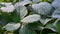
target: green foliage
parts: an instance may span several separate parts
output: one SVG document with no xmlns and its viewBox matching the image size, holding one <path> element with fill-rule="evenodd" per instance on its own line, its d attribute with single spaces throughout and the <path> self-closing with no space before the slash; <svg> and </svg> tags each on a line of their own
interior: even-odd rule
<svg viewBox="0 0 60 34">
<path fill-rule="evenodd" d="M 3 2 L 5 0 L 0 0 L 0 2 Z"/>
<path fill-rule="evenodd" d="M 60 1 L 58 0 L 0 0 L 0 34 L 60 34 L 60 4 L 59 6 Z"/>
</svg>

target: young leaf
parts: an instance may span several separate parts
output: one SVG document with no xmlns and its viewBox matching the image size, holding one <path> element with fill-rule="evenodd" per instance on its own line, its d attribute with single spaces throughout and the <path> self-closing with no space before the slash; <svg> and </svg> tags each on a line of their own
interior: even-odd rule
<svg viewBox="0 0 60 34">
<path fill-rule="evenodd" d="M 60 20 L 60 8 L 58 8 L 53 12 L 52 17 L 55 18 L 59 18 Z"/>
<path fill-rule="evenodd" d="M 12 5 L 12 3 L 8 2 L 10 3 L 4 2 L 0 2 L 0 4 L 7 6 L 5 7 Z"/>
<path fill-rule="evenodd" d="M 56 28 L 53 24 L 50 24 L 46 25 L 46 28 L 50 29 L 55 32 L 57 32 Z"/>
<path fill-rule="evenodd" d="M 4 28 L 8 31 L 13 31 L 19 28 L 20 27 L 20 23 L 8 23 Z"/>
<path fill-rule="evenodd" d="M 17 6 L 16 9 L 17 11 L 20 15 L 21 19 L 22 19 L 26 16 L 28 12 L 27 13 L 27 8 L 25 6 L 21 5 L 19 6 Z"/>
<path fill-rule="evenodd" d="M 52 18 L 41 18 L 40 21 L 43 25 L 47 24 L 48 22 L 52 20 Z"/>
<path fill-rule="evenodd" d="M 11 5 L 6 7 L 1 7 L 1 10 L 4 12 L 9 12 L 7 13 L 12 12 L 13 12 L 15 8 L 13 7 L 15 6 Z"/>
<path fill-rule="evenodd" d="M 52 6 L 55 8 L 59 8 L 60 6 L 60 1 L 57 0 L 52 2 Z"/>
<path fill-rule="evenodd" d="M 16 6 L 23 5 L 24 6 L 31 3 L 31 1 L 27 0 L 23 0 L 25 1 L 18 2 L 14 5 Z"/>
<path fill-rule="evenodd" d="M 29 23 L 37 21 L 41 20 L 40 19 L 40 15 L 36 14 L 32 14 L 34 15 L 30 15 L 21 20 L 21 22 L 25 23 Z"/>
<path fill-rule="evenodd" d="M 49 14 L 51 11 L 50 11 L 52 7 L 51 4 L 50 4 L 46 2 L 42 2 L 38 4 L 33 4 L 32 7 L 34 11 L 40 14 L 45 15 Z"/>
</svg>

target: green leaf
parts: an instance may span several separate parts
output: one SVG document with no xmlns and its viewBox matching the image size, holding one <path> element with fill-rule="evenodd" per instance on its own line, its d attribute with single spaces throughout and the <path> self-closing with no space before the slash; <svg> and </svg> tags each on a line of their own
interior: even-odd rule
<svg viewBox="0 0 60 34">
<path fill-rule="evenodd" d="M 16 9 L 18 13 L 19 14 L 21 19 L 22 19 L 26 16 L 28 12 L 27 13 L 27 8 L 25 6 L 19 5 L 21 6 L 16 6 Z"/>
<path fill-rule="evenodd" d="M 58 34 L 60 34 L 60 19 L 57 19 L 54 24 L 56 26 Z"/>
<path fill-rule="evenodd" d="M 46 25 L 50 20 L 51 22 L 52 18 L 48 18 L 42 17 L 40 20 L 40 22 L 44 25 Z"/>
<path fill-rule="evenodd" d="M 15 11 L 11 13 L 11 18 L 12 22 L 18 22 L 16 23 L 20 22 L 20 14 L 19 16 L 18 12 Z"/>
<path fill-rule="evenodd" d="M 20 23 L 9 23 L 5 26 L 3 27 L 8 31 L 13 31 L 19 28 L 20 27 Z"/>
<path fill-rule="evenodd" d="M 60 1 L 60 0 L 55 0 L 52 2 L 52 6 L 56 9 L 60 7 L 60 3 L 59 5 Z"/>
<path fill-rule="evenodd" d="M 11 4 L 13 3 L 8 2 L 10 3 L 5 2 L 1 2 L 0 4 L 3 5 L 4 5 L 4 7 L 12 6 L 15 7 Z"/>
<path fill-rule="evenodd" d="M 30 29 L 26 26 L 22 26 L 24 27 L 20 29 L 19 34 L 36 34 L 36 32 Z"/>
<path fill-rule="evenodd" d="M 6 7 L 1 7 L 0 9 L 3 11 L 1 12 L 5 12 L 10 13 L 8 12 L 13 12 L 15 8 L 13 7 L 15 6 L 11 5 L 9 7 L 9 3 L 7 3 Z"/>
<path fill-rule="evenodd" d="M 43 34 L 54 33 L 51 29 L 46 28 L 42 30 L 41 34 Z"/>
<path fill-rule="evenodd" d="M 60 18 L 60 8 L 58 8 L 53 12 L 52 17 L 55 18 Z"/>
<path fill-rule="evenodd" d="M 36 14 L 32 14 L 34 15 L 30 15 L 21 20 L 21 22 L 26 23 L 32 23 L 40 20 L 40 15 Z"/>
<path fill-rule="evenodd" d="M 0 26 L 4 26 L 5 25 L 11 21 L 11 19 L 8 13 L 2 13 L 0 16 Z"/>
<path fill-rule="evenodd" d="M 25 0 L 23 1 L 24 0 L 21 1 L 16 3 L 15 6 L 23 5 L 24 6 L 31 3 L 31 1 L 29 0 Z"/>
<path fill-rule="evenodd" d="M 34 23 L 30 23 L 27 25 L 30 29 L 35 30 L 41 31 L 43 28 L 41 23 L 39 22 L 32 22 Z"/>
<path fill-rule="evenodd" d="M 52 31 L 57 32 L 56 28 L 53 24 L 49 24 L 44 27 L 52 30 Z"/>
<path fill-rule="evenodd" d="M 51 4 L 50 4 L 46 2 L 42 2 L 38 4 L 33 4 L 32 7 L 35 13 L 36 11 L 38 14 L 47 15 L 52 11 L 50 11 L 52 8 Z"/>
</svg>

